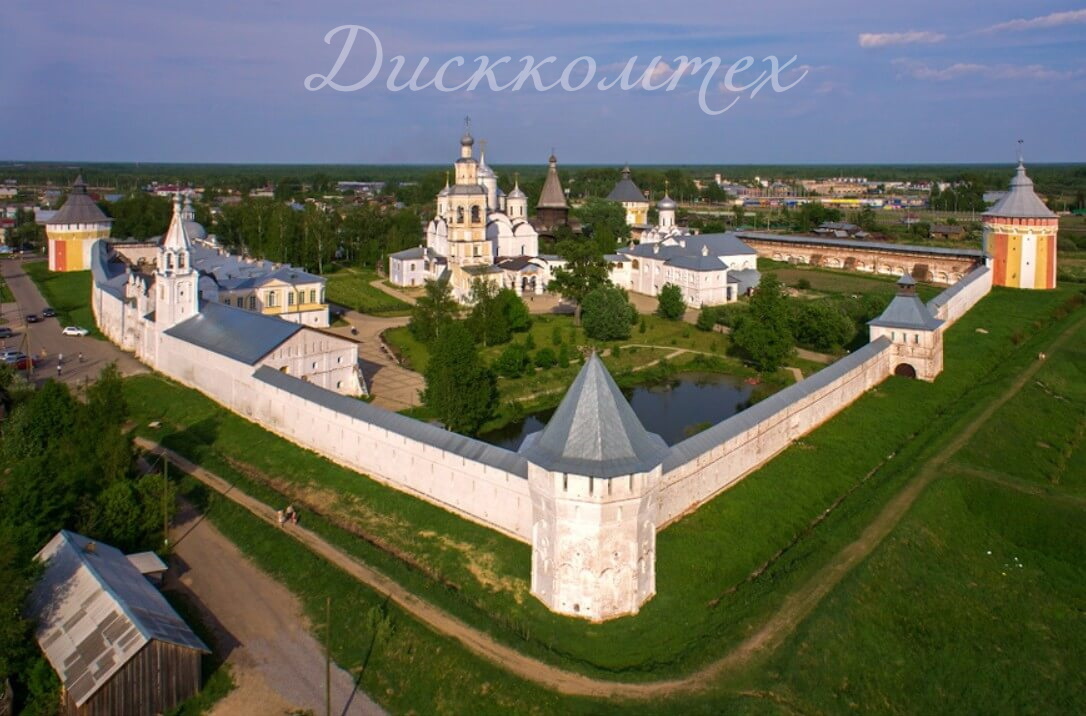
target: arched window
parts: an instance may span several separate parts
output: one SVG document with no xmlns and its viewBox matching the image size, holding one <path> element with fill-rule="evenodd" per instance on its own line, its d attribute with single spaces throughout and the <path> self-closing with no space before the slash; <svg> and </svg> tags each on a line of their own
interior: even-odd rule
<svg viewBox="0 0 1086 716">
<path fill-rule="evenodd" d="M 471 219 L 472 223 L 478 223 L 480 220 L 480 207 L 477 205 L 473 205 L 471 211 Z"/>
<path fill-rule="evenodd" d="M 464 212 L 463 207 L 457 207 L 456 218 L 457 223 L 464 224 Z"/>
</svg>

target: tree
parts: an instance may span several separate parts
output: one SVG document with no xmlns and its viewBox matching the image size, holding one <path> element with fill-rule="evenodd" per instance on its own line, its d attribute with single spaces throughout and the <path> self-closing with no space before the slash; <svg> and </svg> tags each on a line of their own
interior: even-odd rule
<svg viewBox="0 0 1086 716">
<path fill-rule="evenodd" d="M 482 362 L 469 332 L 462 323 L 449 320 L 434 341 L 431 356 L 425 373 L 426 387 L 422 394 L 423 402 L 449 430 L 466 434 L 474 434 L 493 413 L 497 402 L 496 382 L 493 374 Z"/>
<path fill-rule="evenodd" d="M 459 315 L 460 307 L 452 295 L 452 289 L 447 280 L 428 281 L 425 285 L 425 293 L 417 301 L 413 308 L 408 327 L 411 333 L 417 340 L 427 343 L 439 338 L 441 334 Z"/>
<path fill-rule="evenodd" d="M 609 253 L 614 251 L 617 242 L 626 242 L 630 236 L 630 228 L 625 221 L 625 210 L 617 203 L 598 198 L 594 198 L 587 201 L 575 211 L 576 216 L 582 220 L 585 234 L 596 243 L 601 253 Z"/>
<path fill-rule="evenodd" d="M 514 343 L 506 347 L 494 362 L 492 368 L 501 376 L 508 378 L 515 378 L 524 374 L 531 364 L 531 360 L 528 347 L 519 343 Z"/>
<path fill-rule="evenodd" d="M 852 320 L 832 303 L 827 301 L 791 301 L 791 322 L 792 332 L 798 344 L 810 349 L 824 352 L 842 348 L 850 342 L 855 335 L 856 328 Z"/>
<path fill-rule="evenodd" d="M 569 239 L 560 242 L 557 247 L 558 254 L 566 261 L 566 266 L 554 270 L 554 277 L 548 285 L 548 290 L 559 294 L 565 299 L 575 303 L 574 324 L 580 326 L 583 301 L 588 294 L 597 288 L 609 284 L 609 269 L 598 246 L 592 242 Z"/>
<path fill-rule="evenodd" d="M 696 327 L 700 330 L 705 331 L 712 331 L 715 327 L 718 313 L 716 307 L 708 306 L 704 306 L 699 312 L 696 323 Z"/>
<path fill-rule="evenodd" d="M 630 335 L 630 306 L 625 292 L 618 288 L 609 285 L 596 288 L 584 298 L 584 316 L 583 325 L 585 333 L 590 338 L 601 341 L 628 339 Z"/>
<path fill-rule="evenodd" d="M 516 333 L 528 331 L 532 324 L 532 318 L 527 306 L 522 299 L 515 291 L 509 288 L 503 288 L 496 294 L 495 301 L 505 318 L 511 332 Z"/>
<path fill-rule="evenodd" d="M 775 274 L 770 273 L 762 277 L 759 287 L 751 298 L 749 309 L 738 321 L 732 335 L 733 343 L 744 352 L 761 371 L 768 372 L 776 370 L 793 351 L 794 339 L 791 332 L 790 317 L 782 285 Z"/>
<path fill-rule="evenodd" d="M 493 346 L 508 342 L 511 334 L 506 315 L 497 301 L 498 291 L 497 287 L 493 282 L 477 278 L 472 282 L 471 297 L 472 307 L 466 323 L 475 340 L 485 346 Z"/>
<path fill-rule="evenodd" d="M 745 217 L 745 210 L 743 204 L 738 204 L 734 206 L 733 211 L 735 220 L 735 224 L 737 227 L 742 225 Z"/>
<path fill-rule="evenodd" d="M 660 290 L 658 297 L 658 302 L 657 315 L 668 320 L 676 321 L 681 319 L 684 316 L 686 307 L 680 287 L 671 283 L 667 283 Z"/>
<path fill-rule="evenodd" d="M 537 351 L 533 359 L 535 366 L 541 369 L 546 370 L 555 366 L 557 362 L 557 357 L 552 348 L 545 347 Z"/>
<path fill-rule="evenodd" d="M 102 208 L 113 220 L 111 234 L 116 237 L 143 240 L 165 233 L 170 223 L 172 212 L 172 201 L 168 198 L 139 191 L 112 203 L 102 203 Z"/>
</svg>

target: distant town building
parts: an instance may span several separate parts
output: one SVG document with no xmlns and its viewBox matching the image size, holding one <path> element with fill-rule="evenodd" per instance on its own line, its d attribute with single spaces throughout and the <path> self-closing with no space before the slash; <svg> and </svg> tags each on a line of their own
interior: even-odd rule
<svg viewBox="0 0 1086 716">
<path fill-rule="evenodd" d="M 115 714 L 142 716 L 164 713 L 197 693 L 201 685 L 201 657 L 210 652 L 136 565 L 143 562 L 157 572 L 161 564 L 141 558 L 135 562 L 115 548 L 63 529 L 37 555 L 45 568 L 30 600 L 30 612 L 37 620 L 36 640 L 62 682 L 63 712 L 69 716 L 93 716 Z"/>
<path fill-rule="evenodd" d="M 45 221 L 48 250 L 48 264 L 51 271 L 62 272 L 87 270 L 90 266 L 90 255 L 93 244 L 101 239 L 109 239 L 113 219 L 106 216 L 89 195 L 83 177 L 79 176 L 73 183 L 70 193 L 62 208 Z"/>
<path fill-rule="evenodd" d="M 941 224 L 933 224 L 930 229 L 930 238 L 935 239 L 950 240 L 963 239 L 966 234 L 965 228 L 959 225 Z"/>
<path fill-rule="evenodd" d="M 370 196 L 379 194 L 384 191 L 386 183 L 379 181 L 339 181 L 337 184 L 337 190 L 342 193 L 352 191 L 356 193 Z M 400 185 L 406 185 L 406 183 Z"/>
<path fill-rule="evenodd" d="M 983 215 L 983 243 L 985 252 L 991 256 L 994 285 L 1033 289 L 1051 289 L 1056 287 L 1056 274 L 1058 218 L 1035 193 L 1032 182 L 1027 175 L 1023 162 L 1019 161 L 1015 176 L 1011 181 L 1009 192 Z"/>
</svg>

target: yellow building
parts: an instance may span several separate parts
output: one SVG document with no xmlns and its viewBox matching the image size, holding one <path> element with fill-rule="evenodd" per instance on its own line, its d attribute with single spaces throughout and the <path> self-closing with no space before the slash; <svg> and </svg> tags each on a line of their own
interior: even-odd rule
<svg viewBox="0 0 1086 716">
<path fill-rule="evenodd" d="M 621 204 L 626 212 L 626 223 L 631 227 L 648 225 L 648 217 L 649 203 L 644 194 L 631 179 L 631 170 L 627 165 L 622 171 L 622 178 L 615 186 L 607 199 Z"/>
<path fill-rule="evenodd" d="M 98 239 L 109 239 L 112 220 L 104 214 L 87 193 L 87 186 L 80 175 L 74 182 L 68 198 L 60 210 L 46 222 L 49 269 L 53 271 L 77 271 L 90 269 L 91 248 Z"/>
</svg>

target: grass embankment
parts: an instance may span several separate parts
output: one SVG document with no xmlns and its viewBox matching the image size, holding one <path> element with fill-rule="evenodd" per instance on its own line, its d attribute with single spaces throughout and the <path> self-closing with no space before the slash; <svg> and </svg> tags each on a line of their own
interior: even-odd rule
<svg viewBox="0 0 1086 716">
<path fill-rule="evenodd" d="M 327 283 L 326 290 L 327 301 L 367 314 L 378 316 L 408 316 L 411 308 L 409 304 L 374 287 L 370 284 L 380 278 L 376 272 L 367 269 L 351 268 L 344 268 L 332 273 L 326 274 Z"/>
<path fill-rule="evenodd" d="M 1086 471 L 1086 329 L 1081 326 L 1072 341 L 1051 356 L 1039 374 L 982 426 L 917 502 L 885 543 L 834 591 L 756 676 L 743 686 L 752 704 L 769 699 L 796 713 L 840 712 L 879 713 L 1082 713 L 1086 706 L 1086 626 L 1081 609 L 1086 600 L 1086 500 L 1082 496 Z"/>
<path fill-rule="evenodd" d="M 0 278 L 0 303 L 14 303 L 15 299 L 9 288 L 4 280 Z"/>
<path fill-rule="evenodd" d="M 46 261 L 23 263 L 23 268 L 35 283 L 45 299 L 57 314 L 57 321 L 63 326 L 78 326 L 89 330 L 89 335 L 99 339 L 104 338 L 99 331 L 90 306 L 92 279 L 90 271 L 67 272 L 50 272 Z"/>
<path fill-rule="evenodd" d="M 272 504 L 292 499 L 325 515 L 339 527 L 315 518 L 308 523 L 331 540 L 474 625 L 530 654 L 587 673 L 637 681 L 685 672 L 722 654 L 778 606 L 786 593 L 811 575 L 858 532 L 971 407 L 992 398 L 1037 351 L 1027 337 L 1045 330 L 1068 293 L 997 290 L 948 332 L 946 370 L 935 385 L 893 378 L 726 493 L 658 535 L 658 595 L 636 616 L 596 626 L 554 616 L 528 595 L 529 548 L 329 463 L 223 411 L 199 395 L 149 376 L 127 380 L 129 398 L 141 425 L 152 419 L 163 419 L 163 433 L 139 429 Z M 844 495 L 849 496 L 821 522 L 811 524 Z"/>
</svg>

